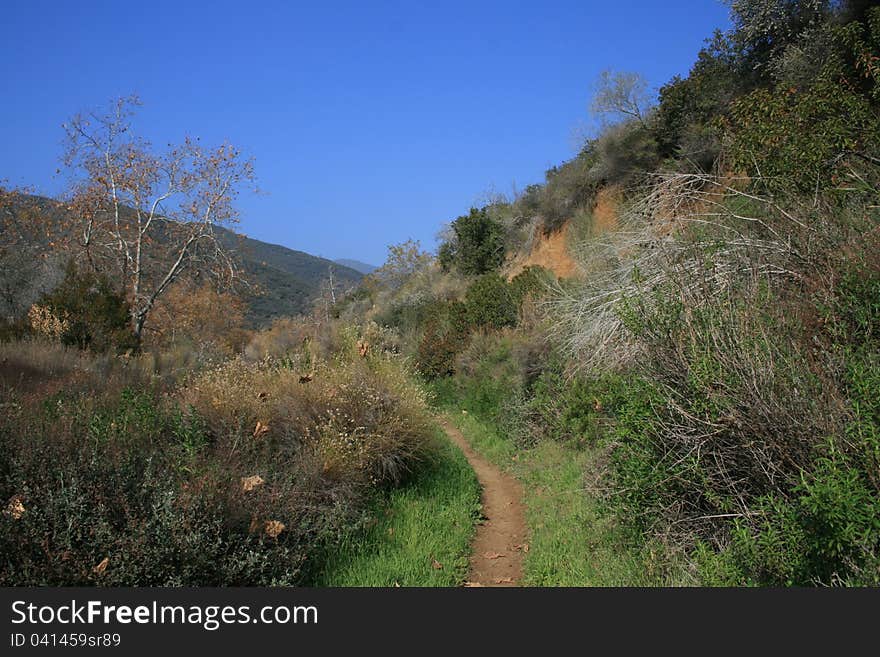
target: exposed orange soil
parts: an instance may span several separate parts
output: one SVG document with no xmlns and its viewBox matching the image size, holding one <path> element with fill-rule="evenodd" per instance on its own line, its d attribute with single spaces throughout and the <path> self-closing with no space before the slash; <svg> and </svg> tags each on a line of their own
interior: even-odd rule
<svg viewBox="0 0 880 657">
<path fill-rule="evenodd" d="M 567 247 L 567 238 L 571 223 L 567 222 L 562 229 L 549 235 L 540 235 L 527 257 L 514 262 L 508 272 L 508 278 L 512 278 L 529 266 L 541 266 L 553 272 L 557 277 L 568 278 L 574 276 L 579 268 L 569 253 Z"/>
<path fill-rule="evenodd" d="M 604 187 L 597 193 L 595 206 L 592 213 L 594 234 L 599 234 L 611 231 L 617 228 L 619 212 L 619 190 L 614 187 Z"/>
<path fill-rule="evenodd" d="M 526 256 L 519 255 L 509 265 L 507 275 L 510 280 L 528 266 L 541 266 L 551 271 L 559 278 L 569 278 L 577 275 L 579 268 L 568 249 L 570 231 L 572 230 L 572 220 L 567 220 L 561 229 L 549 235 L 539 234 L 530 252 Z M 596 235 L 614 230 L 618 227 L 620 200 L 620 190 L 615 187 L 605 187 L 597 193 L 595 204 L 592 210 L 592 232 Z"/>
</svg>

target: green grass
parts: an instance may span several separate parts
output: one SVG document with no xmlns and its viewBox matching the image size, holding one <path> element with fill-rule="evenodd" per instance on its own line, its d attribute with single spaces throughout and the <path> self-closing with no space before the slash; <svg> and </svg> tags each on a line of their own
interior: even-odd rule
<svg viewBox="0 0 880 657">
<path fill-rule="evenodd" d="M 514 444 L 496 431 L 494 427 L 471 414 L 449 413 L 450 419 L 458 426 L 472 446 L 492 462 L 509 471 L 521 481 L 525 492 L 526 520 L 530 532 L 529 551 L 525 556 L 523 584 L 527 586 L 633 586 L 675 582 L 663 582 L 661 574 L 653 571 L 651 553 L 644 554 L 630 550 L 621 531 L 607 514 L 601 513 L 597 500 L 584 490 L 584 473 L 594 467 L 599 455 L 594 449 L 577 450 L 552 441 L 545 441 L 527 450 L 518 450 Z"/>
<path fill-rule="evenodd" d="M 363 536 L 348 543 L 330 560 L 317 586 L 458 586 L 466 579 L 471 541 L 480 509 L 480 488 L 475 475 L 464 456 L 438 429 L 438 452 L 435 460 L 407 485 L 389 492 L 374 509 L 375 525 Z M 435 561 L 443 566 L 439 569 L 433 566 Z"/>
</svg>

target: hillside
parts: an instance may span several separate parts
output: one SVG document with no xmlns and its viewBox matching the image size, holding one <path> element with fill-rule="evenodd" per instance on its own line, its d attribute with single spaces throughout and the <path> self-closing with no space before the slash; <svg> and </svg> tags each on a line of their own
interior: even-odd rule
<svg viewBox="0 0 880 657">
<path fill-rule="evenodd" d="M 266 326 L 274 318 L 307 312 L 332 270 L 337 293 L 350 288 L 362 278 L 361 273 L 349 267 L 300 251 L 250 238 L 222 228 L 217 228 L 222 243 L 236 254 L 248 285 L 240 292 L 247 306 L 246 321 L 252 327 Z M 6 316 L 18 314 L 59 281 L 66 258 L 63 251 L 49 252 L 49 243 L 67 221 L 69 211 L 54 200 L 42 196 L 21 195 L 13 206 L 5 209 L 22 221 L 27 211 L 35 213 L 27 218 L 38 229 L 24 231 L 30 248 L 19 249 L 19 261 L 28 253 L 37 255 L 27 267 L 24 262 L 16 262 L 0 269 L 0 287 L 3 291 L 0 312 Z"/>
<path fill-rule="evenodd" d="M 752 9 L 773 3 L 734 3 L 732 29 L 709 40 L 687 76 L 670 79 L 655 99 L 646 97 L 638 74 L 606 72 L 599 78 L 591 108 L 608 122 L 571 159 L 547 170 L 544 182 L 467 210 L 449 223 L 435 261 L 399 248 L 388 266 L 409 275 L 366 291 L 351 305 L 383 327 L 433 390 L 432 398 L 477 453 L 520 479 L 531 539 L 521 581 L 533 585 L 876 586 L 880 579 L 880 518 L 878 468 L 880 449 L 880 272 L 877 201 L 880 177 L 880 8 L 857 2 L 775 3 L 771 18 Z"/>
<path fill-rule="evenodd" d="M 370 274 L 378 268 L 377 266 L 368 264 L 355 259 L 336 259 L 334 262 L 345 267 L 353 269 L 365 275 Z"/>
<path fill-rule="evenodd" d="M 309 310 L 311 303 L 320 293 L 321 285 L 327 282 L 331 269 L 337 293 L 350 288 L 363 277 L 362 273 L 344 265 L 300 251 L 243 236 L 221 229 L 224 242 L 238 253 L 247 278 L 256 289 L 244 295 L 248 306 L 247 320 L 254 327 L 264 326 L 274 318 L 300 314 Z"/>
</svg>

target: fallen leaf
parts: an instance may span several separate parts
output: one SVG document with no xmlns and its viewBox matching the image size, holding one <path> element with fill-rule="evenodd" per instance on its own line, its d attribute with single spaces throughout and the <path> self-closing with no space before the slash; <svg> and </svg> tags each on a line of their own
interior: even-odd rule
<svg viewBox="0 0 880 657">
<path fill-rule="evenodd" d="M 275 520 L 265 521 L 264 529 L 265 533 L 271 538 L 275 539 L 285 530 L 286 526 L 282 522 Z"/>
<path fill-rule="evenodd" d="M 108 566 L 109 562 L 109 557 L 105 557 L 103 560 L 92 569 L 95 574 L 99 575 L 103 574 L 106 570 Z"/>
<path fill-rule="evenodd" d="M 494 560 L 500 558 L 504 558 L 505 556 L 506 555 L 500 553 L 494 552 L 488 552 L 483 555 L 487 559 Z"/>
<path fill-rule="evenodd" d="M 249 492 L 265 483 L 264 479 L 258 475 L 253 475 L 253 476 L 241 478 L 242 488 L 244 492 Z"/>
<path fill-rule="evenodd" d="M 263 424 L 261 421 L 257 421 L 255 428 L 253 432 L 253 437 L 257 439 L 269 431 L 269 427 L 267 424 Z"/>
<path fill-rule="evenodd" d="M 432 558 L 432 568 L 436 570 L 441 570 L 443 567 L 443 565 L 435 559 Z"/>
<path fill-rule="evenodd" d="M 15 520 L 19 520 L 24 514 L 26 510 L 20 496 L 16 495 L 9 501 L 4 511 L 4 515 L 8 516 Z"/>
<path fill-rule="evenodd" d="M 495 585 L 496 584 L 500 584 L 513 583 L 513 579 L 509 577 L 505 577 L 507 578 L 499 578 L 494 580 Z"/>
</svg>

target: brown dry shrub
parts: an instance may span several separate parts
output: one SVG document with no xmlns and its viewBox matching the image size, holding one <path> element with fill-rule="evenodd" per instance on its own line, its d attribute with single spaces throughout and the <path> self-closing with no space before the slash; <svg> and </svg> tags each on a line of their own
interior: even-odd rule
<svg viewBox="0 0 880 657">
<path fill-rule="evenodd" d="M 232 360 L 194 379 L 182 393 L 183 401 L 206 419 L 211 435 L 231 452 L 247 453 L 265 447 L 283 453 L 311 453 L 324 476 L 354 484 L 397 482 L 424 456 L 429 446 L 430 426 L 424 393 L 409 383 L 399 361 L 369 357 L 336 362 L 333 366 L 318 364 L 312 369 L 310 381 L 297 370 L 273 362 L 251 363 L 242 358 Z"/>
</svg>

